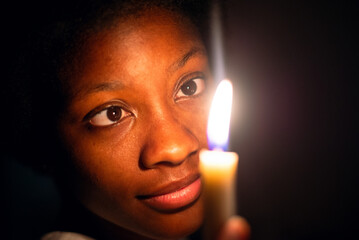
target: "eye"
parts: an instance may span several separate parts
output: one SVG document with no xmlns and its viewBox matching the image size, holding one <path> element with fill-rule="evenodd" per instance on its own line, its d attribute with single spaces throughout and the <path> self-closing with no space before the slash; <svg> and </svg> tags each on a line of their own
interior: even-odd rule
<svg viewBox="0 0 359 240">
<path fill-rule="evenodd" d="M 190 96 L 194 96 L 199 94 L 204 91 L 205 87 L 205 80 L 201 78 L 194 78 L 188 81 L 187 81 L 181 85 L 177 94 L 176 93 L 176 98 L 180 98 Z"/>
<path fill-rule="evenodd" d="M 100 111 L 91 117 L 89 123 L 95 126 L 103 127 L 112 125 L 117 123 L 125 117 L 129 116 L 132 114 L 129 112 L 125 111 L 122 107 L 118 106 L 110 106 Z"/>
</svg>

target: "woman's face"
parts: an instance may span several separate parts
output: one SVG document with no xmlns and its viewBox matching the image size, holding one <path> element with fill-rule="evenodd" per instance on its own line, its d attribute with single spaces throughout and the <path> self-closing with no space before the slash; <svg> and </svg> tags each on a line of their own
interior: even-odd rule
<svg viewBox="0 0 359 240">
<path fill-rule="evenodd" d="M 67 83 L 69 87 L 66 112 L 60 122 L 60 130 L 64 142 L 72 157 L 75 171 L 70 177 L 75 194 L 82 203 L 95 214 L 120 227 L 144 236 L 156 238 L 173 238 L 185 236 L 196 230 L 202 222 L 203 208 L 199 170 L 199 150 L 207 146 L 205 130 L 207 117 L 210 74 L 205 49 L 197 34 L 189 24 L 179 20 L 167 11 L 147 12 L 139 17 L 123 21 L 114 27 L 92 35 L 74 61 L 72 74 Z"/>
</svg>

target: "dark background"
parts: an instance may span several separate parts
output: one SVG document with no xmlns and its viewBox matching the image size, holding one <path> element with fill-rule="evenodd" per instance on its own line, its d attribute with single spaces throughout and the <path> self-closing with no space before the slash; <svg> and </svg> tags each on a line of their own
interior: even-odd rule
<svg viewBox="0 0 359 240">
<path fill-rule="evenodd" d="M 354 17 L 358 10 L 358 5 L 347 1 L 226 1 L 226 46 L 228 75 L 236 84 L 237 92 L 232 127 L 232 149 L 239 153 L 238 198 L 239 214 L 247 217 L 253 228 L 253 239 L 358 239 L 358 199 L 353 196 L 357 190 L 357 169 L 354 164 L 358 160 L 357 147 L 358 102 L 355 84 L 358 79 L 358 47 L 353 35 L 358 29 Z"/>
<path fill-rule="evenodd" d="M 247 218 L 252 227 L 252 240 L 270 239 L 358 239 L 357 217 L 358 211 L 356 194 L 358 183 L 355 163 L 358 159 L 357 144 L 358 105 L 355 84 L 358 78 L 357 61 L 358 57 L 357 44 L 354 35 L 358 28 L 355 23 L 358 6 L 354 1 L 242 1 L 228 0 L 223 3 L 224 36 L 227 76 L 235 83 L 235 96 L 231 133 L 231 149 L 239 154 L 238 187 L 238 213 Z M 4 192 L 2 200 L 3 215 L 6 219 L 5 232 L 11 234 L 8 239 L 36 239 L 43 229 L 50 228 L 59 206 L 58 196 L 50 179 L 35 173 L 17 162 L 11 151 L 4 151 L 2 158 L 2 180 Z M 8 6 L 3 4 L 5 52 L 10 54 L 5 58 L 10 61 L 21 51 L 23 33 L 45 15 L 38 15 L 44 7 L 41 3 L 17 1 Z M 2 116 L 4 132 L 11 121 L 7 111 L 3 109 Z M 3 87 L 5 99 L 2 105 L 9 105 L 12 100 Z"/>
</svg>

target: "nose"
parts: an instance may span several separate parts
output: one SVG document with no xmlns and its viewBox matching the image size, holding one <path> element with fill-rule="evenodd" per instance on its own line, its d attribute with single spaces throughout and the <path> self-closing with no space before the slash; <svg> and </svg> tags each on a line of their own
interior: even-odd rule
<svg viewBox="0 0 359 240">
<path fill-rule="evenodd" d="M 143 168 L 150 169 L 160 166 L 174 166 L 179 165 L 187 159 L 191 155 L 199 150 L 199 141 L 192 132 L 188 128 L 172 115 L 168 114 L 165 117 L 157 118 L 151 122 L 146 140 L 146 143 L 141 153 L 141 161 Z"/>
</svg>

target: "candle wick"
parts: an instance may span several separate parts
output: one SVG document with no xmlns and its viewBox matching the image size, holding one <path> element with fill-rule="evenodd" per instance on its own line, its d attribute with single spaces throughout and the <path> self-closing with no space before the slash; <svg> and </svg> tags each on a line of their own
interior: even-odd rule
<svg viewBox="0 0 359 240">
<path fill-rule="evenodd" d="M 216 151 L 223 152 L 223 149 L 218 147 L 216 147 L 211 150 Z"/>
</svg>

